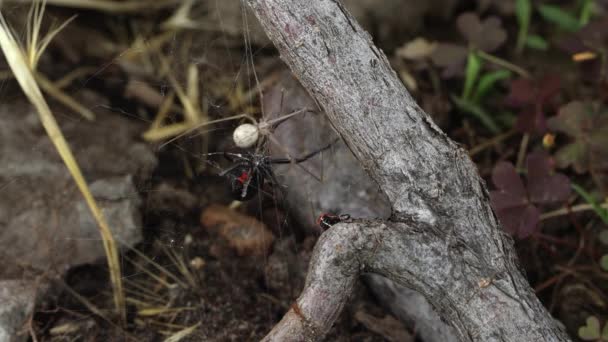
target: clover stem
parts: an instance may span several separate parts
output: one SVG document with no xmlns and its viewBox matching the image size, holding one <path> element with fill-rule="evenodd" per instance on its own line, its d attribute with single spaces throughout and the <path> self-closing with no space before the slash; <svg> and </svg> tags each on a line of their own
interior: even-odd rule
<svg viewBox="0 0 608 342">
<path fill-rule="evenodd" d="M 530 136 L 529 133 L 524 133 L 524 134 L 521 141 L 519 150 L 516 163 L 516 171 L 521 172 L 525 157 L 527 148 L 529 141 Z"/>
<path fill-rule="evenodd" d="M 502 67 L 508 70 L 510 70 L 524 78 L 531 78 L 531 74 L 524 69 L 516 65 L 505 60 L 495 56 L 487 53 L 481 50 L 476 50 L 479 57 L 485 60 Z"/>
<path fill-rule="evenodd" d="M 469 150 L 469 156 L 472 157 L 477 154 L 481 152 L 487 148 L 494 146 L 509 138 L 515 134 L 516 130 L 512 129 L 512 130 L 496 136 L 493 138 L 485 141 L 475 146 Z"/>
<path fill-rule="evenodd" d="M 565 208 L 558 209 L 547 213 L 541 214 L 540 219 L 542 221 L 551 218 L 559 216 L 567 215 L 568 213 L 573 212 L 571 213 L 592 210 L 595 208 L 590 204 L 580 204 L 575 206 L 574 206 L 569 209 Z M 608 209 L 608 202 L 599 205 L 603 208 Z"/>
</svg>

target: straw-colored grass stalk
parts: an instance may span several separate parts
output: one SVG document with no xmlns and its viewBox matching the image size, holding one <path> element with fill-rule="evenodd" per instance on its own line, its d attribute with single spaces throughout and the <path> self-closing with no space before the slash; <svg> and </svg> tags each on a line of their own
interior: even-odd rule
<svg viewBox="0 0 608 342">
<path fill-rule="evenodd" d="M 4 17 L 0 11 L 0 46 L 16 80 L 29 100 L 34 105 L 38 112 L 43 126 L 75 181 L 98 224 L 107 258 L 113 291 L 115 305 L 122 322 L 126 320 L 125 302 L 121 277 L 121 271 L 117 246 L 110 229 L 101 211 L 91 193 L 76 161 L 38 85 L 36 81 L 35 70 L 36 64 L 42 52 L 52 37 L 57 31 L 51 31 L 45 38 L 39 39 L 40 20 L 44 12 L 45 1 L 40 2 L 35 1 L 31 13 L 35 14 L 28 17 L 28 36 L 25 48 L 17 41 Z"/>
</svg>

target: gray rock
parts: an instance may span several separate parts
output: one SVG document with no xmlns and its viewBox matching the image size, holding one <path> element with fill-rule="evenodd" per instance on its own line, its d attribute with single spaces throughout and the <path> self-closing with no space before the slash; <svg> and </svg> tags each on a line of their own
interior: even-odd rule
<svg viewBox="0 0 608 342">
<path fill-rule="evenodd" d="M 0 282 L 0 342 L 14 342 L 27 340 L 28 335 L 27 330 L 23 329 L 25 323 L 32 311 L 35 303 L 36 291 L 32 283 L 19 280 L 5 280 Z"/>
<path fill-rule="evenodd" d="M 10 319 L 0 319 L 0 331 L 10 335 L 23 323 L 16 318 L 29 316 L 34 304 L 27 287 L 14 286 L 12 282 L 2 282 L 7 279 L 22 279 L 44 273 L 47 277 L 60 276 L 70 267 L 103 259 L 105 255 L 97 224 L 77 187 L 39 121 L 38 116 L 26 101 L 17 101 L 13 103 L 0 105 L 0 224 L 0 256 L 2 263 L 0 270 L 0 292 L 4 296 L 0 300 L 12 298 Z M 72 114 L 68 116 L 55 111 L 65 136 L 98 204 L 103 212 L 119 246 L 132 246 L 142 239 L 140 208 L 141 202 L 136 183 L 143 183 L 149 176 L 156 164 L 156 158 L 149 148 L 137 140 L 142 127 L 131 121 L 112 113 L 99 113 L 96 122 L 86 122 Z M 0 302 L 0 309 L 5 309 L 5 305 Z"/>
</svg>

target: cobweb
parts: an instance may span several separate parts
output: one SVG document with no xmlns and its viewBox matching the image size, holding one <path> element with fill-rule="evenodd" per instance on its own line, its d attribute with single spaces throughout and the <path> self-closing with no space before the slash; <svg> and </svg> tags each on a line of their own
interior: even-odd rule
<svg viewBox="0 0 608 342">
<path fill-rule="evenodd" d="M 338 138 L 321 111 L 284 66 L 250 13 L 239 1 L 213 1 L 203 2 L 185 1 L 182 6 L 152 19 L 145 15 L 112 16 L 85 11 L 56 38 L 39 68 L 50 79 L 64 85 L 59 89 L 97 117 L 87 122 L 75 109 L 46 94 L 65 134 L 110 223 L 122 248 L 122 266 L 131 326 L 123 336 L 137 336 L 151 327 L 156 334 L 169 336 L 194 326 L 190 336 L 197 339 L 223 338 L 252 339 L 262 337 L 293 302 L 302 284 L 314 238 L 320 231 L 313 222 L 321 212 L 348 213 L 356 217 L 373 215 L 375 209 L 358 203 L 345 205 L 344 197 L 381 204 L 382 200 L 372 185 L 361 188 L 356 164 L 341 142 L 300 165 L 289 164 L 273 169 L 278 182 L 266 182 L 252 201 L 235 203 L 228 190 L 228 179 L 217 175 L 232 164 L 214 152 L 241 152 L 232 141 L 233 129 L 251 117 L 260 122 L 306 108 L 305 112 L 281 123 L 254 152 L 270 156 L 298 158 Z M 24 248 L 0 253 L 15 264 L 4 276 L 23 277 L 39 272 L 63 274 L 66 267 L 72 267 L 65 278 L 64 293 L 81 293 L 68 299 L 60 297 L 37 309 L 33 331 L 49 335 L 49 326 L 57 326 L 62 319 L 75 319 L 81 324 L 99 318 L 96 309 L 111 309 L 101 243 L 96 227 L 72 181 L 40 127 L 36 114 L 12 90 L 9 76 L 2 83 L 1 95 L 7 113 L 21 113 L 0 126 L 3 146 L 17 145 L 1 155 L 0 188 L 8 203 L 0 207 L 1 243 Z M 200 213 L 217 203 L 264 223 L 275 239 L 271 247 L 261 244 L 262 252 L 239 255 L 229 239 L 200 223 Z M 152 141 L 153 151 L 140 137 L 152 128 L 165 129 L 163 138 Z M 23 7 L 2 8 L 4 13 L 12 13 L 16 28 L 23 27 Z M 60 21 L 72 14 L 69 9 L 51 8 L 48 17 Z M 46 226 L 29 234 L 5 233 L 16 227 L 39 227 L 42 221 Z M 197 123 L 188 123 L 192 110 L 188 106 L 194 107 Z M 111 322 L 111 316 L 102 316 L 104 323 Z"/>
</svg>

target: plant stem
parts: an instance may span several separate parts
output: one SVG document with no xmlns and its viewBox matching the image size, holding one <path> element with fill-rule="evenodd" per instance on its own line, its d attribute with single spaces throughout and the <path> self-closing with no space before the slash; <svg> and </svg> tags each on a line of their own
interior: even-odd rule
<svg viewBox="0 0 608 342">
<path fill-rule="evenodd" d="M 524 78 L 531 78 L 530 73 L 518 66 L 514 64 L 500 58 L 487 53 L 481 50 L 477 50 L 477 55 L 481 58 L 492 63 L 500 66 L 506 69 L 510 70 Z"/>
<path fill-rule="evenodd" d="M 515 134 L 516 132 L 515 130 L 511 130 L 509 131 L 504 133 L 496 136 L 491 139 L 485 141 L 470 149 L 469 152 L 469 156 L 472 157 L 481 152 L 487 148 L 495 145 L 509 138 Z"/>
<path fill-rule="evenodd" d="M 528 32 L 531 14 L 531 5 L 529 0 L 516 0 L 516 13 L 518 21 L 519 27 L 518 35 L 517 39 L 516 50 L 517 54 L 521 54 L 525 45 Z"/>
<path fill-rule="evenodd" d="M 521 171 L 523 166 L 524 160 L 525 157 L 530 135 L 526 132 L 523 136 L 521 141 L 517 159 L 516 164 L 516 170 Z"/>
<path fill-rule="evenodd" d="M 566 215 L 571 212 L 573 213 L 575 212 L 588 211 L 594 209 L 592 205 L 588 204 L 582 204 L 567 208 L 563 208 L 552 211 L 547 213 L 541 214 L 540 219 L 541 221 L 544 220 L 555 217 L 560 216 Z M 604 203 L 599 206 L 606 209 L 608 209 L 608 203 Z"/>
</svg>

